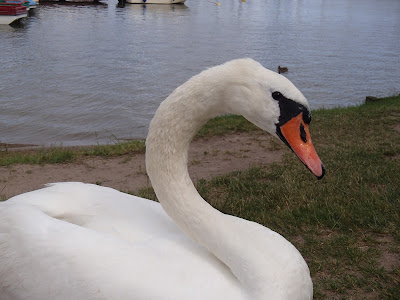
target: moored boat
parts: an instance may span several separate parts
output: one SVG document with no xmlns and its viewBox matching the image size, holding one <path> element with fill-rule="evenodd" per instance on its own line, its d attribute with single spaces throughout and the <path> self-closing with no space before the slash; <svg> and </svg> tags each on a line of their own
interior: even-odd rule
<svg viewBox="0 0 400 300">
<path fill-rule="evenodd" d="M 30 5 L 25 3 L 28 3 L 24 1 L 12 0 L 14 1 L 4 0 L 0 0 L 0 24 L 8 25 L 24 17 L 27 17 L 27 10 L 29 6 Z"/>
<path fill-rule="evenodd" d="M 29 5 L 29 9 L 33 9 L 36 8 L 39 3 L 38 1 L 32 0 L 28 0 Z"/>
</svg>

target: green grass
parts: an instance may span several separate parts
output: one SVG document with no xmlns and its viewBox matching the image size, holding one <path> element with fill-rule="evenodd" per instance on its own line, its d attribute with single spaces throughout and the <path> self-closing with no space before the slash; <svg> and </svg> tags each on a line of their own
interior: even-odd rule
<svg viewBox="0 0 400 300">
<path fill-rule="evenodd" d="M 10 151 L 6 148 L 0 149 L 0 166 L 9 166 L 17 164 L 40 164 L 63 163 L 76 161 L 78 159 L 83 157 L 98 156 L 114 156 L 137 153 L 145 153 L 145 145 L 144 141 L 137 141 L 132 141 L 108 145 L 99 145 L 91 147 L 56 147 L 44 148 L 32 151 Z"/>
<path fill-rule="evenodd" d="M 102 157 L 114 156 L 137 153 L 145 153 L 145 142 L 138 140 L 127 141 L 108 145 L 99 145 L 91 147 L 54 147 L 44 148 L 37 150 L 16 151 L 10 150 L 5 147 L 0 148 L 0 166 L 9 166 L 17 164 L 43 164 L 62 163 L 73 162 L 83 157 L 104 156 Z M 207 136 L 222 135 L 228 133 L 261 130 L 259 129 L 242 117 L 230 115 L 227 115 L 222 117 L 218 117 L 211 120 L 204 126 L 196 136 L 196 138 L 201 138 Z"/>
<path fill-rule="evenodd" d="M 197 133 L 196 138 L 200 138 L 204 137 L 209 136 L 221 135 L 234 132 L 245 132 L 259 130 L 256 126 L 249 122 L 243 117 L 234 115 L 227 115 L 215 118 L 211 120 L 204 125 L 201 130 Z"/>
<path fill-rule="evenodd" d="M 400 299 L 400 97 L 391 97 L 375 103 L 369 103 L 355 107 L 317 110 L 313 112 L 313 120 L 310 128 L 314 144 L 327 170 L 326 176 L 319 182 L 313 177 L 289 150 L 285 155 L 283 164 L 274 164 L 266 168 L 255 167 L 245 171 L 237 172 L 207 180 L 201 180 L 197 183 L 198 189 L 202 196 L 215 207 L 223 212 L 258 222 L 279 232 L 293 242 L 308 262 L 313 277 L 315 299 Z M 140 193 L 147 197 L 155 199 L 154 194 L 149 188 Z M 237 130 L 236 126 L 231 126 L 232 130 Z M 243 128 L 249 125 L 239 125 Z"/>
</svg>

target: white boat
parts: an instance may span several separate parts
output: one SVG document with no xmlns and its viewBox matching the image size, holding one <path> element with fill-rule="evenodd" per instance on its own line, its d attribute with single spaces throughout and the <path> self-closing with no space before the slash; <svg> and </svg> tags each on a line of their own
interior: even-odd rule
<svg viewBox="0 0 400 300">
<path fill-rule="evenodd" d="M 27 13 L 23 14 L 15 15 L 0 15 L 0 25 L 8 25 L 21 18 L 27 17 Z"/>
<path fill-rule="evenodd" d="M 174 4 L 183 3 L 187 0 L 126 0 L 127 3 L 134 4 Z"/>
</svg>

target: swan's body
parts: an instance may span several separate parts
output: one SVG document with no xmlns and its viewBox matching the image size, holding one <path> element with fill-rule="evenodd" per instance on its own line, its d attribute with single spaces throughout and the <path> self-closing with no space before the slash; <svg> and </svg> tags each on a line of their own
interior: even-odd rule
<svg viewBox="0 0 400 300">
<path fill-rule="evenodd" d="M 323 170 L 319 158 L 315 156 L 308 133 L 309 110 L 305 98 L 288 80 L 249 59 L 233 61 L 200 73 L 178 88 L 161 104 L 151 124 L 147 140 L 146 161 L 147 171 L 161 204 L 122 193 L 112 189 L 83 183 L 57 183 L 43 189 L 20 195 L 0 204 L 0 299 L 218 299 L 312 299 L 312 283 L 307 265 L 295 247 L 278 234 L 256 223 L 220 213 L 202 199 L 191 182 L 187 170 L 187 148 L 196 131 L 210 118 L 223 113 L 240 113 L 260 127 L 282 138 L 316 176 L 323 177 Z M 295 146 L 285 123 L 293 124 L 292 119 L 304 125 L 294 126 L 301 134 L 305 146 Z"/>
</svg>

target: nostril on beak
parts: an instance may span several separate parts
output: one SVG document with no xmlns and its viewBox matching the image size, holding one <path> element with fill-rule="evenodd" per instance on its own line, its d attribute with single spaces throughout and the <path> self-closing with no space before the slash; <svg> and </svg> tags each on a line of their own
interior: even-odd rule
<svg viewBox="0 0 400 300">
<path fill-rule="evenodd" d="M 300 136 L 301 140 L 305 143 L 307 142 L 307 136 L 306 132 L 302 123 L 300 125 Z"/>
</svg>

